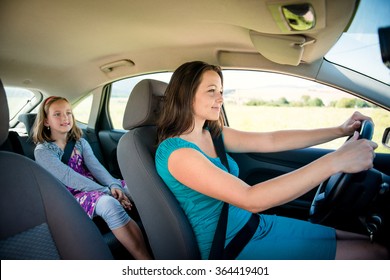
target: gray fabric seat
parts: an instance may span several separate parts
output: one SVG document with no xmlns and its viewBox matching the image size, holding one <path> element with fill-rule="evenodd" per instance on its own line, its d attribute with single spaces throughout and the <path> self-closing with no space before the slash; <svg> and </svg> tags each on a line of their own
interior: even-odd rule
<svg viewBox="0 0 390 280">
<path fill-rule="evenodd" d="M 26 129 L 27 135 L 28 136 L 19 136 L 19 140 L 21 143 L 23 149 L 24 155 L 34 160 L 35 160 L 34 151 L 36 146 L 34 142 L 33 141 L 33 130 L 32 130 L 37 114 L 35 113 L 23 113 L 25 114 L 21 114 L 18 116 L 18 120 L 24 124 Z"/>
<path fill-rule="evenodd" d="M 20 142 L 22 149 L 22 154 L 34 160 L 35 160 L 34 151 L 36 146 L 33 140 L 33 129 L 37 113 L 25 113 L 18 116 L 18 120 L 24 124 L 28 135 L 27 137 L 18 136 L 14 136 L 12 140 L 15 143 Z M 122 245 L 116 238 L 108 227 L 105 221 L 101 217 L 95 216 L 93 220 L 102 235 L 105 242 L 107 244 L 115 258 L 124 259 L 133 259 L 133 257 Z M 89 143 L 94 152 L 95 155 L 101 163 L 104 163 L 103 157 L 98 143 L 93 136 L 94 134 L 86 129 L 83 129 L 83 136 Z"/>
<path fill-rule="evenodd" d="M 18 116 L 18 120 L 24 124 L 26 129 L 26 131 L 29 137 L 32 138 L 33 130 L 34 123 L 37 115 L 36 113 L 23 113 L 25 114 L 21 114 Z"/>
<path fill-rule="evenodd" d="M 102 236 L 95 225 L 82 209 L 66 188 L 54 177 L 35 162 L 27 157 L 12 152 L 0 151 L 1 192 L 0 199 L 0 259 L 70 259 L 74 260 L 81 259 L 89 260 L 98 259 L 114 259 Z M 7 140 L 9 125 L 9 111 L 4 88 L 0 80 L 0 145 Z"/>
<path fill-rule="evenodd" d="M 137 208 L 155 259 L 181 259 L 200 259 L 199 249 L 191 226 L 179 203 L 156 172 L 154 157 L 156 149 L 156 128 L 155 124 L 158 116 L 160 106 L 167 84 L 159 81 L 147 79 L 140 82 L 135 86 L 129 98 L 125 111 L 123 122 L 123 127 L 129 131 L 120 139 L 118 146 L 118 160 L 121 172 L 129 187 L 130 192 Z"/>
</svg>

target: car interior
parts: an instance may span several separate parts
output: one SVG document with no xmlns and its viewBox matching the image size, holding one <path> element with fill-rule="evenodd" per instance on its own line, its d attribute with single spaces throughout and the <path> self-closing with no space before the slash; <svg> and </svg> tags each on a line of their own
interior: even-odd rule
<svg viewBox="0 0 390 280">
<path fill-rule="evenodd" d="M 338 43 L 348 39 L 350 27 L 359 36 L 353 21 L 363 9 L 377 16 L 377 21 L 389 25 L 390 4 L 382 0 L 296 0 L 270 1 L 266 0 L 244 1 L 237 0 L 193 1 L 113 1 L 77 0 L 61 1 L 40 0 L 24 1 L 2 0 L 0 4 L 0 80 L 0 164 L 2 195 L 0 199 L 0 259 L 63 259 L 86 260 L 103 259 L 128 260 L 133 258 L 118 241 L 101 218 L 89 219 L 63 185 L 34 161 L 35 144 L 32 140 L 32 129 L 40 103 L 48 96 L 65 96 L 75 109 L 81 108 L 75 115 L 87 114 L 84 120 L 77 119 L 77 123 L 98 159 L 114 177 L 124 179 L 129 187 L 134 206 L 129 214 L 139 225 L 155 260 L 199 260 L 200 254 L 192 228 L 178 202 L 155 171 L 156 124 L 165 90 L 171 73 L 184 62 L 198 60 L 221 66 L 227 85 L 230 71 L 242 72 L 248 75 L 259 72 L 317 83 L 306 92 L 315 95 L 322 85 L 374 104 L 370 107 L 351 106 L 348 110 L 364 110 L 382 123 L 373 127 L 368 124 L 359 132 L 368 139 L 379 139 L 381 151 L 376 154 L 373 169 L 351 176 L 340 174 L 331 178 L 313 190 L 290 202 L 263 212 L 319 223 L 362 234 L 390 246 L 390 104 L 389 27 L 381 29 L 374 45 L 364 35 L 347 42 L 348 49 L 338 49 Z M 240 168 L 239 178 L 251 185 L 291 172 L 333 151 L 335 148 L 316 147 L 275 153 L 230 153 Z M 223 112 L 227 126 L 234 126 L 233 107 L 228 102 L 247 103 L 245 94 L 251 90 L 243 78 L 243 89 L 226 86 Z M 35 94 L 12 114 L 14 89 L 27 89 Z M 382 57 L 360 57 L 353 45 L 365 41 L 369 42 L 363 49 L 377 48 Z M 308 119 L 322 121 L 329 116 L 325 105 L 321 114 L 301 115 L 302 123 Z M 370 62 L 381 63 L 381 77 L 370 72 Z M 344 63 L 347 59 L 368 67 L 356 68 Z M 257 106 L 245 106 L 250 115 L 263 114 L 251 109 Z M 255 91 L 266 91 L 273 88 L 257 87 Z M 386 112 L 377 117 L 376 108 Z M 267 104 L 260 108 L 265 111 L 271 106 Z M 303 81 L 295 85 L 298 92 Z M 275 113 L 271 118 L 283 118 Z"/>
<path fill-rule="evenodd" d="M 76 201 L 58 180 L 34 161 L 25 156 L 14 152 L 0 151 L 0 167 L 2 171 L 2 193 L 0 207 L 0 219 L 2 227 L 0 233 L 0 259 L 109 259 L 113 258 L 109 248 L 95 225 L 83 212 Z M 1 144 L 8 139 L 9 119 L 8 105 L 3 85 L 0 81 L 0 101 L 1 106 L 0 139 Z"/>
</svg>

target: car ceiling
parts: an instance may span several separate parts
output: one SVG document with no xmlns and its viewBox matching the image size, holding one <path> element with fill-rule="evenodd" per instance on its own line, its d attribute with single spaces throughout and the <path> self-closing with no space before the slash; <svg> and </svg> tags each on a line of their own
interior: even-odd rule
<svg viewBox="0 0 390 280">
<path fill-rule="evenodd" d="M 1 0 L 0 5 L 0 77 L 6 86 L 21 86 L 39 90 L 45 94 L 64 95 L 71 99 L 109 82 L 120 78 L 159 71 L 171 71 L 184 62 L 192 60 L 202 60 L 228 68 L 235 67 L 265 69 L 271 65 L 275 69 L 291 66 L 299 68 L 303 64 L 312 64 L 321 59 L 339 37 L 349 22 L 355 10 L 356 0 L 316 0 L 302 1 L 232 0 L 194 1 L 172 0 L 161 1 L 79 0 L 56 1 L 48 0 L 31 0 L 27 1 Z M 298 3 L 311 3 L 316 13 L 317 23 L 313 29 L 305 32 L 299 31 L 282 30 L 270 11 L 277 4 L 295 4 Z"/>
</svg>

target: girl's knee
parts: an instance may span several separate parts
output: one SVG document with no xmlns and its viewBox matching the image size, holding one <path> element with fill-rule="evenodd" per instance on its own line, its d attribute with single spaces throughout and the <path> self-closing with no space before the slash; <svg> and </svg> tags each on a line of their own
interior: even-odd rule
<svg viewBox="0 0 390 280">
<path fill-rule="evenodd" d="M 119 201 L 114 198 L 110 196 L 102 196 L 98 201 L 96 205 L 96 215 L 101 216 L 106 222 L 110 229 L 117 228 L 126 224 L 130 219 L 130 218 L 125 210 L 119 202 Z"/>
<path fill-rule="evenodd" d="M 96 208 L 107 208 L 109 209 L 114 208 L 118 206 L 121 206 L 118 200 L 113 197 L 108 195 L 103 195 L 105 196 L 100 197 L 98 201 L 97 200 Z"/>
</svg>

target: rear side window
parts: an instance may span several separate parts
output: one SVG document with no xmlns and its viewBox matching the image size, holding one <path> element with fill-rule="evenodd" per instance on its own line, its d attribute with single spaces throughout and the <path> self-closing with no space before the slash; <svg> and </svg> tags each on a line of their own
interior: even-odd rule
<svg viewBox="0 0 390 280">
<path fill-rule="evenodd" d="M 80 122 L 84 124 L 88 124 L 89 119 L 92 108 L 93 96 L 94 95 L 90 94 L 75 106 L 73 109 L 74 114 L 78 122 Z"/>
</svg>

